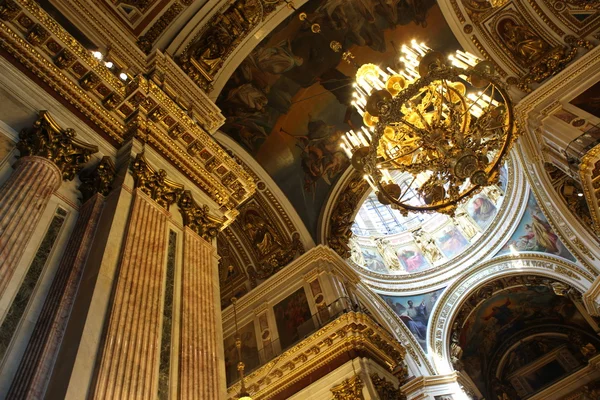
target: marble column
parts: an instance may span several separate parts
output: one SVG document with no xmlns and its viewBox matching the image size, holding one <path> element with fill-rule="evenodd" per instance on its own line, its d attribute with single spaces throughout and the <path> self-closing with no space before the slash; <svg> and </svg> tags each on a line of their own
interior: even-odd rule
<svg viewBox="0 0 600 400">
<path fill-rule="evenodd" d="M 222 371 L 222 332 L 218 274 L 215 254 L 216 250 L 209 242 L 201 237 L 189 227 L 185 227 L 183 251 L 181 331 L 181 342 L 179 382 L 180 400 L 207 399 L 215 399 L 222 398 L 222 388 L 226 387 Z"/>
<path fill-rule="evenodd" d="M 43 398 L 47 386 L 59 352 L 81 279 L 105 201 L 105 197 L 110 191 L 115 172 L 114 166 L 110 158 L 104 157 L 92 173 L 82 176 L 82 184 L 79 188 L 83 196 L 83 203 L 80 209 L 77 221 L 66 248 L 22 359 L 6 399 Z"/>
<path fill-rule="evenodd" d="M 59 187 L 63 179 L 71 180 L 96 151 L 97 147 L 78 141 L 73 130 L 60 128 L 47 112 L 42 112 L 32 128 L 21 131 L 17 145 L 20 155 L 13 173 L 0 190 L 0 297 L 3 295 L 35 229 L 52 195 Z"/>
<path fill-rule="evenodd" d="M 161 331 L 160 331 L 164 290 L 168 211 L 139 189 L 136 189 L 124 247 L 122 255 L 103 349 L 98 369 L 95 390 L 90 398 L 111 400 L 120 399 L 149 399 L 157 396 Z"/>
<path fill-rule="evenodd" d="M 27 244 L 35 229 L 53 193 L 59 188 L 61 181 L 61 173 L 57 166 L 45 158 L 34 156 L 24 157 L 17 161 L 14 172 L 0 190 L 0 297 L 3 294 L 26 248 Z"/>
</svg>

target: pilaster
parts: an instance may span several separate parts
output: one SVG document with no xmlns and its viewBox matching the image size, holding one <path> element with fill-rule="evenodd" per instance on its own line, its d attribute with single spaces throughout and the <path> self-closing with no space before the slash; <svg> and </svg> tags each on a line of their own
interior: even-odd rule
<svg viewBox="0 0 600 400">
<path fill-rule="evenodd" d="M 221 311 L 219 301 L 219 286 L 216 251 L 210 243 L 201 237 L 189 227 L 184 227 L 182 289 L 181 344 L 179 385 L 180 399 L 211 399 L 224 398 L 225 393 L 224 362 L 222 355 L 222 336 Z"/>
<path fill-rule="evenodd" d="M 158 374 L 162 308 L 164 286 L 168 212 L 140 190 L 136 189 L 122 257 L 119 269 L 112 307 L 106 332 L 105 343 L 99 365 L 95 390 L 90 398 L 99 399 L 152 398 L 156 396 L 158 385 Z"/>
</svg>

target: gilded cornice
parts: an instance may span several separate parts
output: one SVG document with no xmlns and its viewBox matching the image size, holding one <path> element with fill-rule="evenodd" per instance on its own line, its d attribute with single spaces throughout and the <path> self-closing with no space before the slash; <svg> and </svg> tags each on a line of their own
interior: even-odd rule
<svg viewBox="0 0 600 400">
<path fill-rule="evenodd" d="M 72 180 L 75 176 L 91 158 L 91 155 L 98 151 L 98 147 L 81 141 L 76 138 L 76 134 L 74 130 L 69 128 L 65 129 L 61 128 L 53 119 L 47 111 L 41 111 L 38 119 L 34 124 L 32 128 L 27 128 L 22 130 L 19 135 L 20 139 L 16 146 L 20 153 L 19 158 L 30 156 L 36 156 L 46 158 L 55 164 L 61 171 L 63 180 Z"/>
<path fill-rule="evenodd" d="M 82 196 L 81 202 L 84 203 L 93 196 L 98 193 L 104 196 L 108 195 L 112 189 L 112 184 L 116 174 L 115 166 L 110 157 L 104 156 L 91 172 L 84 173 L 83 170 L 80 174 L 81 185 L 78 188 Z"/>
<path fill-rule="evenodd" d="M 155 147 L 163 156 L 174 164 L 215 201 L 231 219 L 236 215 L 235 208 L 253 194 L 256 188 L 251 176 L 227 154 L 202 127 L 195 123 L 184 108 L 170 97 L 161 87 L 162 83 L 157 77 L 161 76 L 160 65 L 154 63 L 152 81 L 139 75 L 124 84 L 51 18 L 33 1 L 17 0 L 12 3 L 19 7 L 19 12 L 10 12 L 7 7 L 2 15 L 6 20 L 0 23 L 0 46 L 11 54 L 26 68 L 45 82 L 62 97 L 80 111 L 118 146 L 127 138 L 129 120 L 139 114 L 149 117 L 145 133 L 148 143 Z M 214 105 L 206 107 L 196 107 L 200 112 L 203 108 L 211 112 L 207 119 L 218 118 Z M 204 124 L 214 129 L 215 121 Z"/>
<path fill-rule="evenodd" d="M 402 345 L 398 342 L 369 317 L 362 313 L 350 312 L 342 315 L 285 352 L 247 376 L 246 381 L 247 388 L 255 399 L 262 399 L 272 397 L 283 391 L 321 367 L 326 365 L 337 358 L 348 354 L 350 350 L 360 351 L 376 361 L 391 372 L 398 367 L 404 367 L 404 359 L 406 352 Z M 239 382 L 228 388 L 229 399 L 234 399 L 239 391 L 240 386 Z"/>
</svg>

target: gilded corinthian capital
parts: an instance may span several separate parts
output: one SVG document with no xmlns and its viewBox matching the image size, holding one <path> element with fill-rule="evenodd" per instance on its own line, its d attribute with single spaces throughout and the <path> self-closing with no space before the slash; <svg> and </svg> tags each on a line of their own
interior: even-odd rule
<svg viewBox="0 0 600 400">
<path fill-rule="evenodd" d="M 175 203 L 183 190 L 183 186 L 168 179 L 166 171 L 161 169 L 157 171 L 147 162 L 143 152 L 137 154 L 132 166 L 135 188 L 139 188 L 143 192 L 149 196 L 161 206 L 168 210 L 171 204 Z"/>
<path fill-rule="evenodd" d="M 81 184 L 78 188 L 82 195 L 82 203 L 83 203 L 92 197 L 97 193 L 107 196 L 112 189 L 112 184 L 116 173 L 114 164 L 109 156 L 104 156 L 94 169 L 88 172 L 84 170 L 80 175 Z"/>
<path fill-rule="evenodd" d="M 69 128 L 63 129 L 57 124 L 47 111 L 41 111 L 38 119 L 34 124 L 32 128 L 24 129 L 20 132 L 19 136 L 20 140 L 17 144 L 17 148 L 20 153 L 20 158 L 28 156 L 37 156 L 45 158 L 51 161 L 61 170 L 63 180 L 72 180 L 76 175 L 90 159 L 91 155 L 98 151 L 98 147 L 76 139 L 76 135 L 74 130 Z"/>
<path fill-rule="evenodd" d="M 209 241 L 217 235 L 224 222 L 210 215 L 208 206 L 204 205 L 203 206 L 196 203 L 191 194 L 192 192 L 185 190 L 181 196 L 178 202 L 180 213 L 182 214 L 184 225 L 195 231 L 200 236 Z"/>
</svg>

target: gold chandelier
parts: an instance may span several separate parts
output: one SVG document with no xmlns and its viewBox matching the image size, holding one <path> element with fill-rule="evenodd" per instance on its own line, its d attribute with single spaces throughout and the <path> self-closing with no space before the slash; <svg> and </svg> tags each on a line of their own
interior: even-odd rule
<svg viewBox="0 0 600 400">
<path fill-rule="evenodd" d="M 363 118 L 364 127 L 346 132 L 341 145 L 357 171 L 362 173 L 381 203 L 390 205 L 406 215 L 409 211 L 418 212 L 435 211 L 453 215 L 459 202 L 475 194 L 483 187 L 497 182 L 502 160 L 512 145 L 514 125 L 512 105 L 507 93 L 494 74 L 493 64 L 461 51 L 447 57 L 413 40 L 410 46 L 401 46 L 403 69 L 399 71 L 370 64 L 363 65 L 357 70 L 353 105 Z"/>
</svg>

